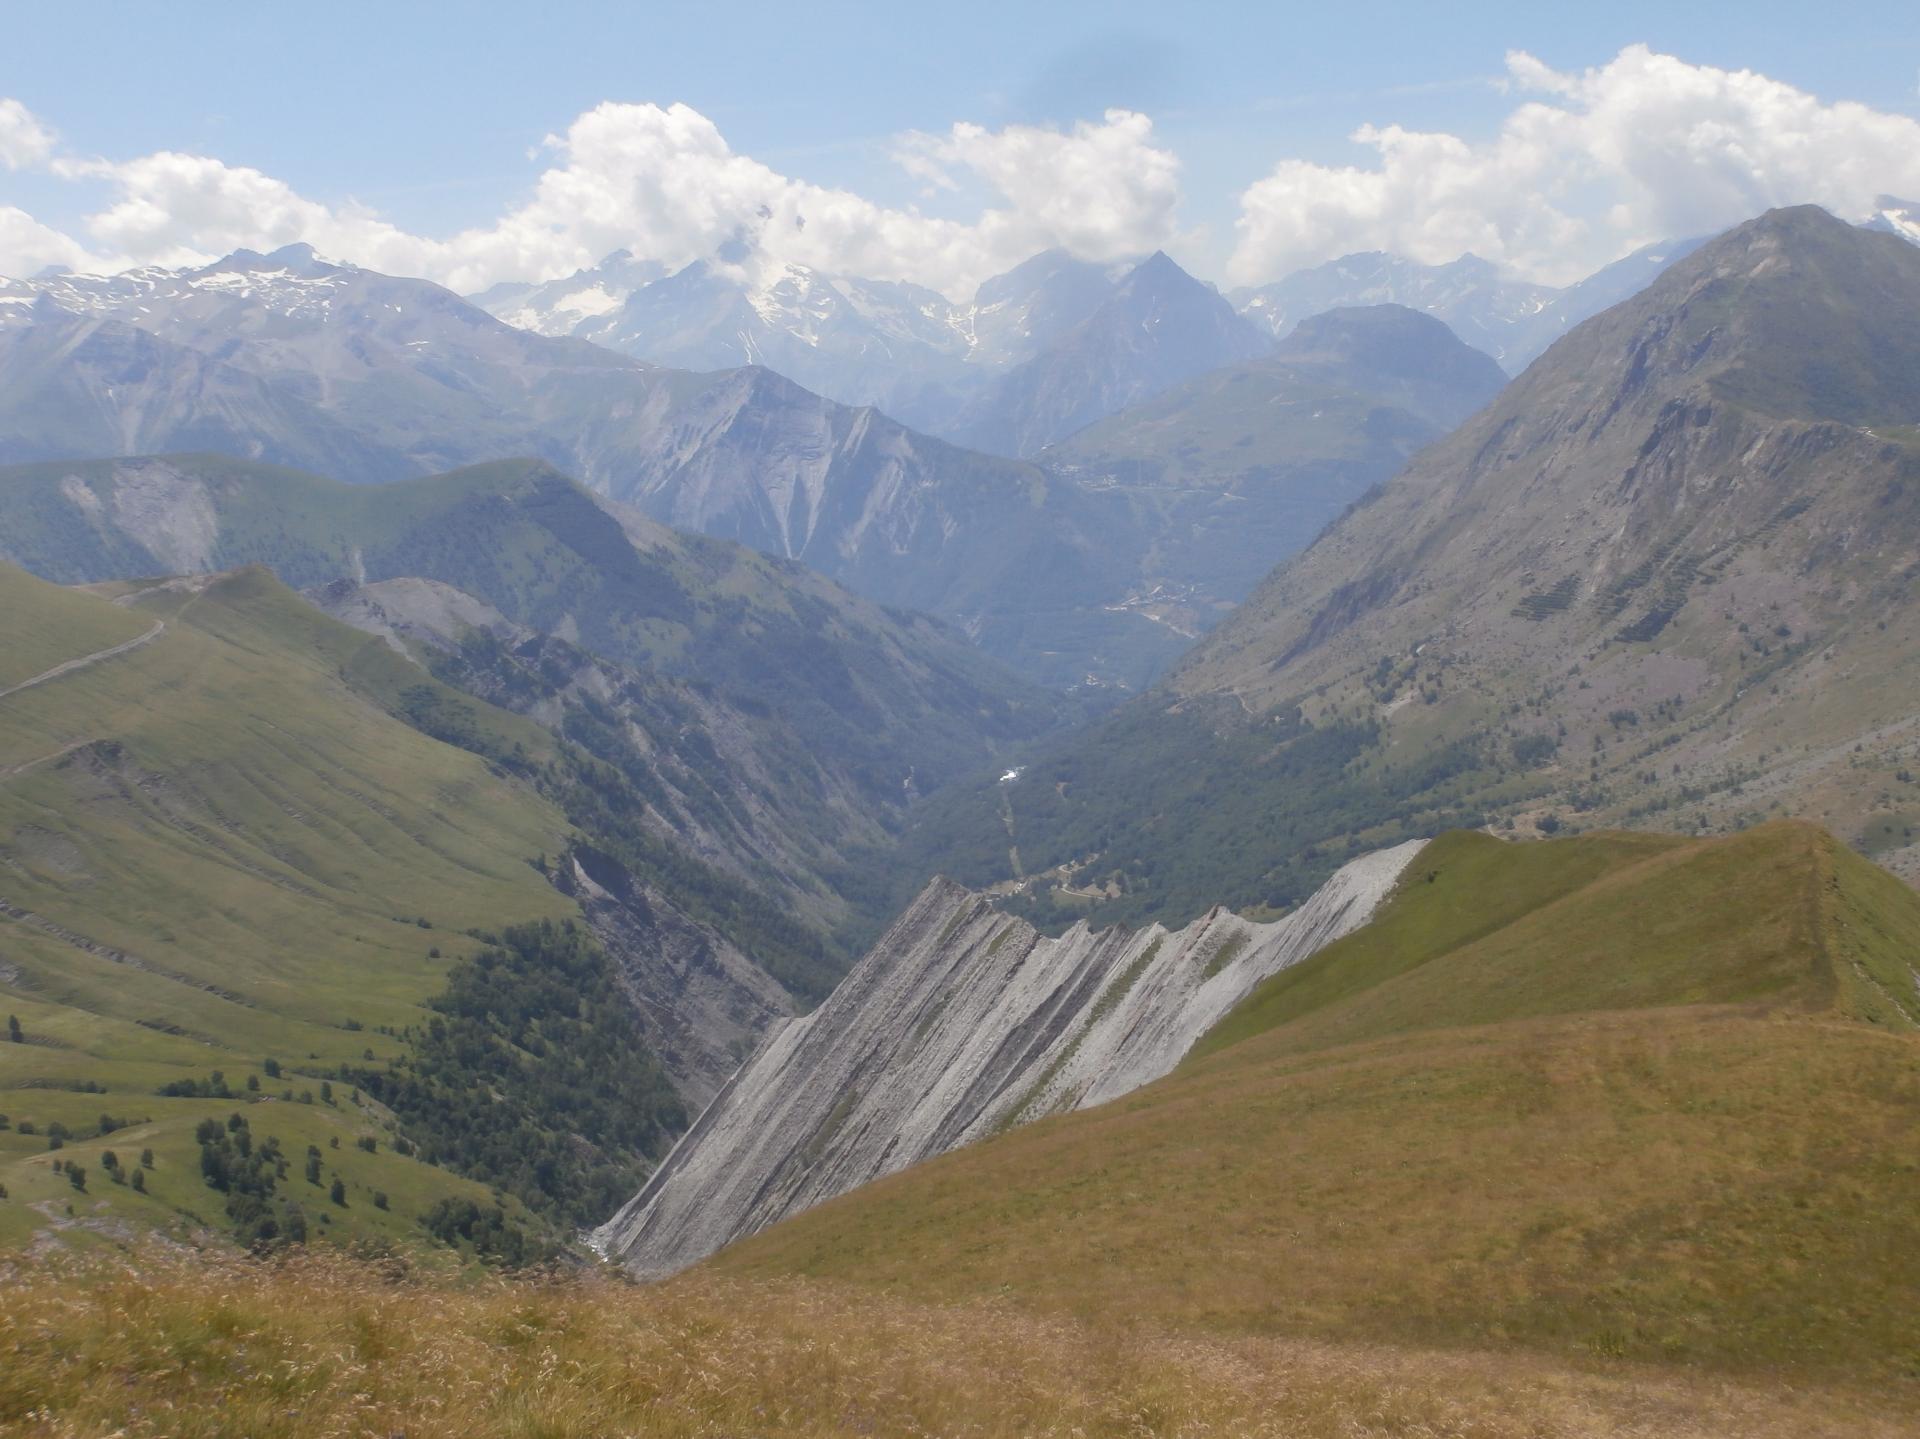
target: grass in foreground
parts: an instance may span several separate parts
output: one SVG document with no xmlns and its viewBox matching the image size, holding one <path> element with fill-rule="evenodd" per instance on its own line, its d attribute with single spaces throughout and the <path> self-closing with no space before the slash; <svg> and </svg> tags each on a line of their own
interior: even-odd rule
<svg viewBox="0 0 1920 1439">
<path fill-rule="evenodd" d="M 152 1256 L 137 1271 L 104 1260 L 0 1267 L 0 1434 L 240 1437 L 379 1435 L 599 1439 L 609 1435 L 1298 1436 L 1484 1436 L 1495 1439 L 1584 1439 L 1588 1436 L 1894 1436 L 1917 1432 L 1895 1412 L 1818 1389 L 1770 1392 L 1706 1377 L 1660 1375 L 1620 1365 L 1579 1367 L 1534 1359 L 1275 1340 L 1215 1340 L 1030 1315 L 993 1302 L 939 1308 L 800 1282 L 750 1283 L 698 1277 L 648 1289 L 599 1278 L 448 1285 L 318 1254 L 280 1266 Z"/>
</svg>

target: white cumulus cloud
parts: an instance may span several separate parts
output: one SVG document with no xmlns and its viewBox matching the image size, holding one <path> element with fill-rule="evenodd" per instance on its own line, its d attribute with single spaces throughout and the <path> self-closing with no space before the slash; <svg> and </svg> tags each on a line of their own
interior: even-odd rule
<svg viewBox="0 0 1920 1439">
<path fill-rule="evenodd" d="M 10 170 L 19 170 L 43 164 L 54 149 L 54 136 L 21 102 L 10 98 L 0 98 L 0 165 Z"/>
<path fill-rule="evenodd" d="M 956 124 L 946 135 L 909 135 L 896 152 L 909 171 L 941 187 L 954 188 L 953 172 L 967 172 L 989 186 L 1009 204 L 988 213 L 974 231 L 996 270 L 1003 270 L 1043 249 L 1057 245 L 1096 262 L 1140 254 L 1176 243 L 1181 170 L 1176 156 L 1153 143 L 1152 121 L 1141 113 L 1108 109 L 1099 123 L 1082 122 L 1065 132 L 1018 124 L 995 132 L 974 124 Z"/>
<path fill-rule="evenodd" d="M 115 198 L 85 221 L 93 247 L 114 265 L 187 265 L 207 262 L 239 248 L 268 249 L 303 240 L 327 253 L 354 259 L 416 257 L 427 244 L 352 206 L 336 208 L 302 197 L 286 183 L 251 167 L 233 166 L 209 157 L 162 151 L 124 162 L 55 160 L 51 169 L 65 178 L 106 182 Z"/>
<path fill-rule="evenodd" d="M 0 276 L 31 276 L 52 265 L 81 271 L 92 268 L 92 259 L 82 246 L 68 236 L 38 222 L 30 215 L 16 207 L 0 206 Z"/>
<path fill-rule="evenodd" d="M 1339 167 L 1288 159 L 1243 193 L 1230 275 L 1251 285 L 1358 249 L 1387 249 L 1426 262 L 1447 262 L 1467 249 L 1544 281 L 1570 281 L 1644 243 L 1711 232 L 1776 205 L 1813 202 L 1851 219 L 1867 214 L 1879 193 L 1920 193 L 1920 121 L 1850 102 L 1828 102 L 1762 74 L 1697 65 L 1633 45 L 1601 67 L 1563 73 L 1520 51 L 1507 56 L 1508 88 L 1519 100 L 1491 139 L 1479 142 L 1391 125 L 1363 125 L 1352 138 L 1377 152 L 1371 165 Z"/>
<path fill-rule="evenodd" d="M 712 120 L 686 105 L 604 103 L 578 116 L 563 134 L 545 137 L 546 164 L 527 198 L 490 223 L 443 238 L 408 233 L 359 205 L 322 203 L 268 174 L 210 157 L 163 151 L 123 161 L 52 156 L 52 139 L 25 109 L 6 101 L 0 115 L 0 154 L 107 187 L 108 201 L 85 220 L 87 242 L 105 267 L 204 263 L 240 247 L 264 250 L 303 240 L 324 254 L 390 272 L 423 275 L 468 292 L 505 279 L 551 279 L 623 248 L 673 267 L 723 254 L 746 264 L 791 262 L 879 279 L 909 280 L 957 295 L 1047 246 L 1063 246 L 1093 260 L 1139 253 L 1178 239 L 1179 162 L 1155 141 L 1147 117 L 1119 110 L 1064 131 L 1018 125 L 995 131 L 963 123 L 942 135 L 908 135 L 899 146 L 900 160 L 921 178 L 964 176 L 988 196 L 971 219 L 940 218 L 799 180 L 732 150 Z M 21 271 L 16 252 L 0 242 L 0 273 Z"/>
<path fill-rule="evenodd" d="M 304 240 L 327 255 L 395 273 L 424 275 L 463 291 L 566 274 L 622 248 L 674 268 L 699 258 L 760 266 L 792 261 L 835 272 L 918 282 L 962 298 L 981 280 L 1054 245 L 1102 261 L 1164 248 L 1191 254 L 1200 237 L 1180 231 L 1181 164 L 1143 114 L 1117 109 L 1067 127 L 965 124 L 898 137 L 894 158 L 940 202 L 935 213 L 805 181 L 734 150 L 712 120 L 688 106 L 603 102 L 542 143 L 542 166 L 524 196 L 489 222 L 451 235 L 414 234 L 353 201 L 315 199 L 275 175 L 208 156 L 162 151 L 120 160 L 67 154 L 52 129 L 16 100 L 0 99 L 0 169 L 37 170 L 89 187 L 97 207 L 65 233 L 18 209 L 0 210 L 0 274 L 25 274 L 50 263 L 95 268 L 202 263 L 241 247 L 263 250 Z M 1777 204 L 1817 202 L 1850 219 L 1866 214 L 1879 193 L 1920 194 L 1920 121 L 1850 102 L 1829 102 L 1761 74 L 1697 65 L 1635 45 L 1595 69 L 1561 72 L 1520 51 L 1507 56 L 1508 109 L 1491 136 L 1472 139 L 1378 122 L 1353 132 L 1370 160 L 1346 167 L 1288 158 L 1241 194 L 1229 278 L 1253 285 L 1352 250 L 1383 249 L 1435 263 L 1472 251 L 1545 281 L 1570 281 L 1646 242 L 1710 232 Z"/>
</svg>

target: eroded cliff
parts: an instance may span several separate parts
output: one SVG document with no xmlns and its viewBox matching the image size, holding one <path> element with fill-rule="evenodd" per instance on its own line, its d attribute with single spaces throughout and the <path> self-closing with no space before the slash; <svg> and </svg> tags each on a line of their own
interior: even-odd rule
<svg viewBox="0 0 1920 1439">
<path fill-rule="evenodd" d="M 1264 925 L 1218 909 L 1178 931 L 1074 928 L 1051 940 L 960 886 L 936 879 L 815 1013 L 783 1024 L 717 1096 L 642 1191 L 593 1236 L 600 1250 L 645 1277 L 670 1273 L 770 1224 L 905 1166 L 1027 1121 L 1113 1099 L 1171 1071 L 1195 1041 L 1263 979 L 1365 923 L 1422 845 L 1417 840 L 1351 861 L 1294 912 Z"/>
</svg>

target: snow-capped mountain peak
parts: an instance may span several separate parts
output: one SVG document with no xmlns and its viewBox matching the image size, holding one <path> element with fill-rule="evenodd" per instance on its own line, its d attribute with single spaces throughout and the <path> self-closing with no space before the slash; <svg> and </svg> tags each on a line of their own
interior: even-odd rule
<svg viewBox="0 0 1920 1439">
<path fill-rule="evenodd" d="M 1876 197 L 1874 214 L 1863 226 L 1867 229 L 1895 234 L 1916 244 L 1920 244 L 1920 201 L 1907 200 L 1888 195 Z"/>
<path fill-rule="evenodd" d="M 628 250 L 617 250 L 597 264 L 556 280 L 535 284 L 504 284 L 470 297 L 472 302 L 510 325 L 544 335 L 562 336 L 580 333 L 583 327 L 618 312 L 636 290 L 667 275 L 666 267 L 657 261 L 636 259 Z"/>
<path fill-rule="evenodd" d="M 0 325 L 42 302 L 74 315 L 129 318 L 151 328 L 153 317 L 203 303 L 241 302 L 266 313 L 292 318 L 312 318 L 326 314 L 343 288 L 368 272 L 322 259 L 306 244 L 293 244 L 264 255 L 242 249 L 202 267 L 179 269 L 145 267 L 108 275 L 62 272 L 25 280 L 0 281 Z"/>
</svg>

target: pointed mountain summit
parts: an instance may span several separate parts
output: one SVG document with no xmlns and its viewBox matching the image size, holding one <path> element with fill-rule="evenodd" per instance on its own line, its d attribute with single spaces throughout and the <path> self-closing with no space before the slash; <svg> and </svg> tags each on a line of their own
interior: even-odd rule
<svg viewBox="0 0 1920 1439">
<path fill-rule="evenodd" d="M 1053 248 L 979 285 L 965 323 L 974 345 L 973 362 L 989 367 L 1023 362 L 1060 341 L 1112 295 L 1116 282 L 1110 267 L 1078 259 L 1063 250 Z"/>
<path fill-rule="evenodd" d="M 346 274 L 359 268 L 350 264 L 338 264 L 320 257 L 311 244 L 298 241 L 265 253 L 242 247 L 199 268 L 190 268 L 178 273 L 217 284 L 229 276 L 288 277 L 301 280 L 312 280 Z M 163 274 L 167 272 L 151 271 L 144 273 Z"/>
<path fill-rule="evenodd" d="M 601 315 L 583 317 L 572 332 L 622 352 L 681 368 L 709 371 L 757 363 L 765 345 L 755 342 L 760 323 L 746 288 L 705 261 L 697 261 L 632 291 L 618 307 Z"/>
<path fill-rule="evenodd" d="M 319 255 L 311 244 L 299 242 L 279 248 L 268 255 L 269 261 L 292 268 L 320 268 L 329 269 L 342 268 L 341 264 Z"/>
<path fill-rule="evenodd" d="M 1548 352 L 1489 409 L 1421 460 L 1281 573 L 1186 671 L 1191 677 L 1218 673 L 1229 646 L 1271 670 L 1258 688 L 1272 694 L 1320 668 L 1313 655 L 1356 627 L 1370 650 L 1408 625 L 1470 629 L 1459 604 L 1499 606 L 1513 574 L 1533 572 L 1578 594 L 1610 594 L 1623 614 L 1664 592 L 1652 583 L 1681 563 L 1729 574 L 1752 535 L 1790 504 L 1798 516 L 1824 510 L 1823 532 L 1840 513 L 1880 507 L 1887 478 L 1904 474 L 1917 458 L 1910 428 L 1920 422 L 1920 252 L 1887 236 L 1857 230 L 1814 206 L 1770 212 L 1696 251 L 1635 298 L 1582 325 Z M 1652 605 L 1661 626 L 1676 618 L 1693 583 L 1675 575 L 1669 600 Z M 1851 549 L 1876 543 L 1870 533 L 1827 535 Z M 1795 590 L 1834 578 L 1815 572 Z"/>
<path fill-rule="evenodd" d="M 1161 251 L 1134 268 L 1097 309 L 1046 352 L 1007 373 L 971 405 L 953 436 L 961 443 L 994 453 L 1029 456 L 1096 421 L 1208 371 L 1265 354 L 1272 344 L 1216 291 L 1192 277 Z"/>
</svg>

